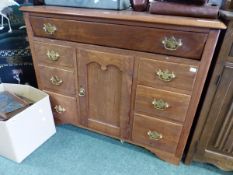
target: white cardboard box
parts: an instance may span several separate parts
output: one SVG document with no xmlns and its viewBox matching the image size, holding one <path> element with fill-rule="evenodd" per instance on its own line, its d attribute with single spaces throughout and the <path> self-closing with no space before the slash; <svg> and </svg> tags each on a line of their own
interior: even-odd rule
<svg viewBox="0 0 233 175">
<path fill-rule="evenodd" d="M 0 121 L 0 155 L 17 162 L 18 163 L 22 162 L 22 161 L 41 145 L 53 135 L 57 132 L 56 131 L 52 113 L 48 94 L 45 93 L 39 90 L 27 85 L 6 84 L 2 83 L 4 84 L 0 84 L 0 92 L 6 90 L 25 97 L 35 102 L 35 103 L 26 109 L 7 121 Z"/>
</svg>

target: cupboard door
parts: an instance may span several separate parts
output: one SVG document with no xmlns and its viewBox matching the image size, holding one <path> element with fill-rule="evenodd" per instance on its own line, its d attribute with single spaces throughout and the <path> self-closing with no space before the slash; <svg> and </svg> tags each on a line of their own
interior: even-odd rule
<svg viewBox="0 0 233 175">
<path fill-rule="evenodd" d="M 131 89 L 133 72 L 133 65 L 134 61 L 133 57 L 126 55 L 122 55 L 104 50 L 104 52 L 96 50 L 89 50 L 81 49 L 78 53 L 79 92 L 80 107 L 81 113 L 81 122 L 83 125 L 108 135 L 124 138 L 128 138 L 129 134 L 130 106 Z"/>
<path fill-rule="evenodd" d="M 224 68 L 223 72 L 219 81 L 218 87 L 210 110 L 208 115 L 208 119 L 205 127 L 198 147 L 199 151 L 199 155 L 205 155 L 206 157 L 213 158 L 219 160 L 225 159 L 225 161 L 228 156 L 229 164 L 233 165 L 233 158 L 232 160 L 233 154 L 233 78 L 232 80 L 233 72 L 233 64 L 227 63 Z"/>
</svg>

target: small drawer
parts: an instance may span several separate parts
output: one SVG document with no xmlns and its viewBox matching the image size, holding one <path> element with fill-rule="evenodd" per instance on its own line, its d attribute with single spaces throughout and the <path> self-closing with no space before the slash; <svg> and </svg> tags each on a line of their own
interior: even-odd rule
<svg viewBox="0 0 233 175">
<path fill-rule="evenodd" d="M 180 64 L 176 63 L 159 61 L 142 58 L 140 58 L 138 74 L 138 82 L 139 84 L 149 86 L 162 88 L 162 89 L 175 91 L 177 88 L 177 90 L 181 90 L 185 92 L 190 94 L 193 88 L 196 77 L 198 70 L 198 63 L 186 64 Z"/>
<path fill-rule="evenodd" d="M 159 117 L 165 119 L 169 119 L 174 121 L 183 122 L 185 121 L 186 114 L 189 106 L 190 98 L 192 98 L 188 95 L 181 94 L 168 91 L 161 90 L 143 86 L 138 86 L 136 92 L 135 112 L 141 114 L 148 115 L 152 117 Z"/>
<path fill-rule="evenodd" d="M 133 128 L 132 135 L 132 140 L 137 143 L 147 146 L 152 147 L 154 147 L 158 149 L 163 150 L 167 152 L 174 153 L 176 152 L 177 147 L 183 126 L 178 124 L 173 123 L 157 119 L 148 117 L 147 116 L 135 115 L 134 118 Z"/>
<path fill-rule="evenodd" d="M 74 71 L 62 69 L 60 69 L 52 67 L 42 66 L 41 65 L 37 67 L 40 73 L 40 86 L 45 90 L 53 90 L 61 93 L 67 95 L 75 95 L 75 76 Z"/>
<path fill-rule="evenodd" d="M 72 97 L 65 96 L 60 94 L 53 93 L 48 91 L 44 91 L 49 94 L 51 103 L 52 109 L 55 119 L 55 120 L 57 124 L 68 123 L 73 123 L 78 121 L 78 118 L 76 108 L 77 110 L 76 98 Z"/>
<path fill-rule="evenodd" d="M 155 53 L 178 56 L 196 59 L 200 59 L 207 39 L 208 34 L 204 33 L 199 33 L 183 31 L 160 29 L 156 28 L 135 26 L 121 25 L 106 23 L 89 22 L 61 19 L 48 18 L 32 16 L 31 15 L 30 20 L 33 30 L 35 36 L 42 37 L 53 38 L 63 40 L 73 41 L 82 43 L 93 44 L 118 48 Z"/>
<path fill-rule="evenodd" d="M 70 68 L 74 67 L 75 63 L 75 56 L 76 58 L 75 48 L 60 45 L 45 43 L 38 42 L 34 42 L 34 48 L 36 52 L 36 58 L 39 63 L 45 64 L 49 64 L 55 66 L 59 66 L 70 67 Z"/>
</svg>

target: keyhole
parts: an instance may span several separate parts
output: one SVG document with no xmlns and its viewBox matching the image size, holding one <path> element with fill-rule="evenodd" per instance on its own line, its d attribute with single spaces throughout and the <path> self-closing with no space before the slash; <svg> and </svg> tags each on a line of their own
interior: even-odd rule
<svg viewBox="0 0 233 175">
<path fill-rule="evenodd" d="M 101 70 L 106 71 L 107 70 L 107 66 L 106 65 L 102 65 L 101 68 Z"/>
</svg>

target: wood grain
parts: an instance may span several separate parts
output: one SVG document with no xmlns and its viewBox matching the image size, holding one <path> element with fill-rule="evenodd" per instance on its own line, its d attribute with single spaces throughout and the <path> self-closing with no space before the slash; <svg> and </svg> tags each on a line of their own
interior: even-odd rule
<svg viewBox="0 0 233 175">
<path fill-rule="evenodd" d="M 203 33 L 198 33 L 178 31 L 166 30 L 162 30 L 153 28 L 143 27 L 135 27 L 103 23 L 86 22 L 80 21 L 58 19 L 44 18 L 34 16 L 30 18 L 35 36 L 53 38 L 78 42 L 106 46 L 121 48 L 140 51 L 144 51 L 185 57 L 197 59 L 200 59 L 202 52 L 207 36 L 207 34 Z M 174 37 L 182 40 L 183 45 L 176 50 L 173 51 L 165 49 L 162 42 L 165 38 L 169 38 Z M 53 35 L 47 34 L 43 29 L 44 24 L 48 24 L 49 23 L 57 27 L 57 31 Z M 66 26 L 65 28 L 62 26 Z"/>
<path fill-rule="evenodd" d="M 83 120 L 84 125 L 86 125 L 94 129 L 97 127 L 101 128 L 100 125 L 104 126 L 104 132 L 111 133 L 115 133 L 115 136 L 120 136 L 123 138 L 129 138 L 128 128 L 129 120 L 131 90 L 133 70 L 133 58 L 129 56 L 125 55 L 120 55 L 113 53 L 109 52 L 101 52 L 97 50 L 79 50 L 79 68 L 78 68 L 80 77 L 79 81 L 80 85 L 80 89 L 82 86 L 86 91 L 85 97 L 80 97 L 82 111 L 81 115 Z M 117 130 L 114 132 L 111 130 Z"/>
<path fill-rule="evenodd" d="M 36 51 L 36 55 L 38 63 L 41 64 L 46 64 L 52 66 L 68 67 L 73 68 L 75 65 L 76 53 L 75 48 L 70 47 L 62 45 L 52 44 L 53 43 L 48 43 L 42 42 L 44 43 L 38 42 L 34 42 L 34 47 Z M 47 53 L 53 51 L 58 54 L 59 54 L 58 59 L 57 61 L 52 61 L 48 58 Z"/>
<path fill-rule="evenodd" d="M 168 90 L 178 92 L 182 92 L 187 94 L 191 94 L 194 84 L 198 70 L 198 62 L 194 63 L 192 62 L 186 64 L 178 63 L 174 63 L 172 59 L 168 59 L 165 55 L 164 57 L 164 61 L 160 61 L 152 60 L 145 58 L 139 58 L 140 60 L 138 72 L 138 82 L 139 84 L 153 87 L 157 87 L 164 90 Z M 168 82 L 161 80 L 157 74 L 157 73 L 160 70 L 164 71 L 168 70 L 171 74 L 173 72 L 176 76 L 172 81 Z"/>
<path fill-rule="evenodd" d="M 56 92 L 59 92 L 65 95 L 75 95 L 76 91 L 75 90 L 75 74 L 73 70 L 63 69 L 41 65 L 39 65 L 40 78 L 41 78 L 40 80 L 41 84 L 40 84 L 43 90 L 52 90 Z M 50 82 L 51 78 L 55 76 L 59 77 L 58 78 L 62 80 L 62 81 L 61 85 L 55 85 Z"/>
<path fill-rule="evenodd" d="M 51 103 L 52 110 L 55 118 L 56 124 L 63 124 L 78 123 L 79 119 L 77 115 L 76 104 L 76 98 L 74 97 L 65 96 L 63 95 L 48 91 L 44 91 L 49 94 Z M 55 107 L 60 105 L 63 109 L 64 107 L 65 111 L 60 113 L 56 111 Z"/>
<path fill-rule="evenodd" d="M 161 119 L 165 119 L 173 121 L 177 121 L 183 123 L 185 119 L 187 111 L 189 106 L 190 96 L 188 95 L 176 93 L 175 92 L 165 91 L 160 89 L 156 89 L 143 86 L 138 86 L 137 89 L 135 105 L 135 112 L 141 114 L 147 115 L 153 117 L 160 117 Z M 163 100 L 169 104 L 168 108 L 164 110 L 161 110 L 155 109 L 153 104 L 152 103 L 153 99 L 159 100 Z"/>
<path fill-rule="evenodd" d="M 230 56 L 231 52 L 230 53 L 233 40 L 232 35 L 233 29 L 232 31 L 233 26 L 233 22 L 231 21 L 228 26 L 228 29 L 224 37 L 224 39 L 220 46 L 221 47 L 217 61 L 213 68 L 214 70 L 212 74 L 210 76 L 211 80 L 209 84 L 207 85 L 208 89 L 208 90 L 204 97 L 204 102 L 199 113 L 198 118 L 197 124 L 195 126 L 195 131 L 192 137 L 192 139 L 189 147 L 188 148 L 188 152 L 185 161 L 186 164 L 190 164 L 193 159 L 197 160 L 196 155 L 196 147 L 198 142 L 199 142 L 203 129 L 208 118 L 209 111 L 210 109 L 215 96 L 215 94 L 218 88 L 218 86 L 216 86 L 216 83 L 219 79 L 224 69 L 224 63 L 227 61 L 233 61 L 232 57 Z M 215 162 L 215 160 L 206 158 L 202 156 L 198 158 L 199 161 L 203 160 L 203 159 L 208 162 Z M 223 164 L 225 163 L 221 163 L 221 165 Z"/>
<path fill-rule="evenodd" d="M 200 65 L 199 70 L 197 74 L 196 80 L 194 85 L 193 92 L 190 102 L 190 106 L 187 112 L 187 114 L 182 133 L 179 142 L 176 155 L 178 156 L 178 157 L 182 155 L 189 135 L 190 131 L 196 112 L 204 86 L 207 76 L 214 52 L 217 42 L 219 34 L 219 30 L 213 30 L 211 31 L 210 31 L 209 35 L 204 51 Z"/>
<path fill-rule="evenodd" d="M 75 16 L 89 18 L 96 18 L 114 20 L 128 21 L 128 22 L 132 21 L 136 21 L 144 23 L 148 23 L 169 24 L 181 26 L 202 27 L 207 28 L 222 29 L 226 29 L 226 27 L 224 23 L 218 20 L 203 19 L 199 18 L 182 17 L 170 16 L 158 15 L 154 15 L 146 13 L 136 12 L 129 10 L 120 11 L 102 10 L 92 10 L 76 8 L 59 7 L 51 6 L 44 6 L 28 7 L 24 6 L 19 9 L 25 12 L 37 13 L 46 14 L 57 14 L 67 16 L 65 15 L 71 16 Z"/>
<path fill-rule="evenodd" d="M 158 119 L 140 115 L 135 115 L 134 117 L 134 121 L 132 135 L 132 140 L 137 143 L 138 142 L 145 145 L 149 145 L 150 147 L 154 147 L 158 148 L 167 152 L 175 153 L 178 143 L 182 128 L 182 125 L 177 124 Z M 159 140 L 151 140 L 148 135 L 148 131 L 154 131 L 158 132 L 163 135 L 163 138 Z"/>
<path fill-rule="evenodd" d="M 144 147 L 150 150 L 164 160 L 177 164 L 181 158 L 203 88 L 212 58 L 219 32 L 219 30 L 214 30 L 211 28 L 218 28 L 219 21 L 205 20 L 170 17 L 162 17 L 155 15 L 150 15 L 142 13 L 138 14 L 127 11 L 117 12 L 97 11 L 93 10 L 50 7 L 23 7 L 31 48 L 32 48 L 33 58 L 40 89 L 45 89 L 48 91 L 57 93 L 76 100 L 75 104 L 77 113 L 75 117 L 79 122 L 70 120 L 70 124 L 80 126 L 116 138 L 122 139 Z M 181 114 L 181 118 L 176 116 L 172 113 L 163 117 L 159 115 L 149 116 L 135 114 L 141 119 L 134 118 L 135 110 L 135 102 L 137 87 L 143 84 L 148 89 L 156 89 L 150 93 L 164 97 L 172 96 L 167 99 L 172 99 L 172 103 L 178 104 L 177 111 Z M 52 45 L 61 46 L 61 48 L 71 48 L 73 54 L 75 49 L 75 56 L 69 52 L 70 56 L 75 58 L 73 66 L 67 66 L 59 64 L 55 65 L 45 62 L 38 61 L 37 48 L 34 47 L 34 42 L 45 43 L 45 47 Z M 131 136 L 134 129 L 133 126 L 136 122 L 139 130 L 146 130 L 148 126 L 165 132 L 167 144 L 155 146 L 148 144 L 144 140 L 132 141 Z M 168 68 L 180 72 L 178 77 L 179 83 L 172 85 L 155 83 L 149 75 L 147 68 L 152 70 L 151 64 L 164 69 Z M 181 38 L 184 44 L 175 51 L 164 51 L 162 40 L 165 36 L 170 37 L 174 34 L 178 39 Z M 64 87 L 56 88 L 50 87 L 47 81 L 52 73 L 57 74 L 63 78 L 66 83 Z M 43 22 L 55 22 L 58 28 L 53 37 L 43 33 Z M 193 66 L 198 68 L 196 74 L 187 74 L 188 66 Z M 85 88 L 85 95 L 79 97 L 79 92 L 81 88 Z M 150 95 L 142 95 L 142 99 L 146 99 Z M 143 71 L 139 69 L 139 62 L 143 67 Z M 37 35 L 37 29 L 42 35 Z M 179 112 L 181 108 L 185 112 Z M 36 24 L 39 18 L 40 23 Z M 185 106 L 182 106 L 184 101 Z M 169 55 L 176 55 L 176 57 Z"/>
<path fill-rule="evenodd" d="M 205 124 L 201 134 L 199 138 L 199 143 L 195 151 L 194 158 L 196 160 L 203 160 L 215 164 L 221 168 L 228 170 L 233 170 L 233 138 L 233 133 L 232 129 L 233 125 L 233 117 L 232 119 L 233 111 L 233 105 L 232 101 L 233 95 L 233 81 L 231 77 L 233 74 L 233 64 L 228 64 L 224 68 L 221 80 L 218 87 L 213 99 L 211 107 L 209 109 L 208 117 Z"/>
<path fill-rule="evenodd" d="M 193 160 L 197 161 L 210 163 L 215 165 L 223 170 L 228 171 L 233 171 L 232 141 L 233 136 L 232 129 L 232 67 L 233 67 L 232 63 L 233 61 L 231 53 L 233 40 L 232 36 L 233 28 L 233 21 L 229 21 L 228 28 L 223 41 L 220 45 L 221 48 L 216 63 L 213 67 L 213 72 L 210 76 L 211 80 L 207 87 L 207 93 L 203 98 L 204 102 L 200 109 L 198 117 L 198 121 L 195 127 L 195 131 L 192 137 L 191 143 L 188 149 L 187 155 L 185 159 L 185 163 L 188 164 Z"/>
</svg>

